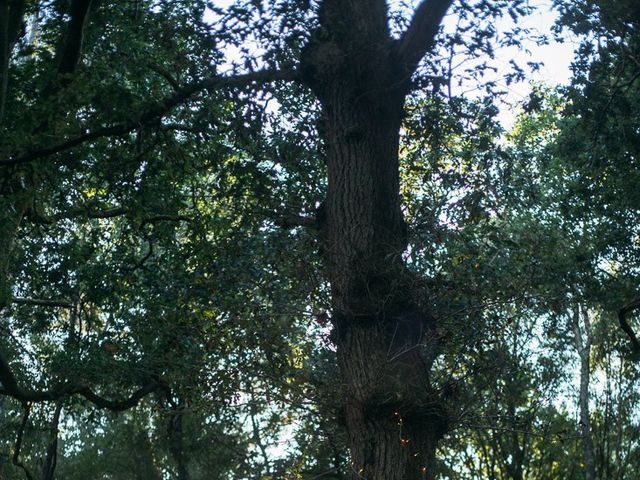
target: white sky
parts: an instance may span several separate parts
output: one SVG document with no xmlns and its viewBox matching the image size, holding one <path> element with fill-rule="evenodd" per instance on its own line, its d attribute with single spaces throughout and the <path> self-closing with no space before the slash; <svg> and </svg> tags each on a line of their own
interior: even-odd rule
<svg viewBox="0 0 640 480">
<path fill-rule="evenodd" d="M 497 53 L 496 59 L 488 62 L 499 69 L 494 78 L 501 78 L 509 69 L 509 61 L 513 59 L 518 65 L 526 66 L 526 61 L 543 62 L 541 69 L 527 75 L 527 81 L 507 85 L 503 82 L 499 85 L 509 92 L 505 99 L 505 104 L 500 107 L 499 120 L 507 130 L 512 126 L 520 107 L 531 91 L 531 84 L 544 83 L 551 86 L 569 83 L 570 75 L 570 66 L 576 41 L 568 36 L 564 35 L 563 44 L 552 39 L 551 30 L 557 15 L 551 8 L 549 0 L 530 0 L 531 4 L 537 7 L 536 11 L 531 15 L 521 20 L 518 25 L 527 27 L 540 34 L 546 34 L 549 38 L 549 45 L 537 46 L 532 42 L 519 50 L 515 48 L 503 49 Z M 409 11 L 420 0 L 388 0 L 391 8 Z M 242 64 L 239 52 L 235 49 L 229 49 L 228 56 L 228 66 L 230 71 L 233 63 Z M 499 31 L 507 31 L 510 27 L 510 20 L 508 19 L 498 20 L 497 27 Z M 235 0 L 213 0 L 213 4 L 220 7 L 227 7 L 233 4 Z M 215 18 L 211 14 L 204 19 L 210 22 L 215 22 Z M 481 63 L 484 59 L 478 57 L 477 62 Z M 223 67 L 219 71 L 227 70 Z"/>
<path fill-rule="evenodd" d="M 570 67 L 574 56 L 574 51 L 577 46 L 578 40 L 563 32 L 562 42 L 554 41 L 551 29 L 557 17 L 557 13 L 551 10 L 548 2 L 537 0 L 532 0 L 532 4 L 538 7 L 534 13 L 522 20 L 523 25 L 549 37 L 549 45 L 539 46 L 533 44 L 526 46 L 528 53 L 523 50 L 519 51 L 504 52 L 504 56 L 499 54 L 498 59 L 506 67 L 510 58 L 523 65 L 528 61 L 543 62 L 543 66 L 539 70 L 528 75 L 528 81 L 516 83 L 506 86 L 509 92 L 506 105 L 501 109 L 499 117 L 502 124 L 505 128 L 511 127 L 522 103 L 528 96 L 531 90 L 531 84 L 542 83 L 552 86 L 568 84 L 571 77 Z"/>
</svg>

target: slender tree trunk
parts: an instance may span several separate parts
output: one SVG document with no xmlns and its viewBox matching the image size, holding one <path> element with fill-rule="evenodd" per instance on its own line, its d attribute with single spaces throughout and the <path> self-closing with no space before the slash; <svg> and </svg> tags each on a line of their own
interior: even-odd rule
<svg viewBox="0 0 640 480">
<path fill-rule="evenodd" d="M 51 424 L 49 441 L 44 459 L 43 472 L 42 476 L 43 480 L 53 480 L 55 477 L 55 473 L 57 462 L 58 436 L 59 432 L 59 425 L 62 408 L 62 402 L 58 401 L 56 404 Z"/>
<path fill-rule="evenodd" d="M 4 115 L 8 81 L 8 72 L 10 51 L 9 48 L 9 21 L 10 15 L 9 0 L 0 0 L 0 126 Z"/>
<path fill-rule="evenodd" d="M 580 384 L 579 397 L 580 417 L 581 435 L 585 465 L 585 476 L 586 480 L 595 480 L 596 476 L 595 461 L 595 453 L 591 429 L 589 406 L 590 391 L 589 393 L 590 373 L 591 331 L 589 314 L 587 310 L 576 305 L 574 312 L 573 327 L 575 335 L 575 343 L 580 359 Z M 581 325 L 581 316 L 583 321 L 583 328 Z M 584 335 L 581 329 L 584 328 Z"/>
<path fill-rule="evenodd" d="M 137 446 L 134 453 L 136 464 L 138 468 L 135 473 L 135 478 L 138 480 L 162 480 L 162 475 L 158 467 L 157 467 L 153 452 L 153 447 L 145 430 L 136 425 L 131 427 L 134 429 L 133 435 L 136 440 Z"/>
<path fill-rule="evenodd" d="M 185 401 L 181 399 L 175 406 L 170 409 L 171 415 L 169 418 L 168 431 L 169 449 L 176 463 L 177 480 L 189 480 L 190 476 L 188 466 L 188 452 L 185 448 L 184 421 L 187 406 Z"/>
<path fill-rule="evenodd" d="M 304 53 L 302 63 L 305 80 L 320 100 L 324 117 L 321 131 L 325 145 L 328 174 L 328 195 L 318 213 L 322 252 L 331 285 L 334 334 L 345 400 L 344 411 L 350 446 L 352 478 L 372 480 L 435 479 L 435 449 L 447 426 L 446 416 L 438 398 L 429 385 L 429 372 L 437 353 L 438 341 L 434 321 L 427 308 L 427 295 L 419 280 L 408 271 L 401 257 L 407 245 L 406 228 L 400 206 L 398 149 L 400 128 L 409 79 L 397 56 L 396 43 L 388 32 L 385 1 L 326 0 L 319 11 L 320 27 Z"/>
<path fill-rule="evenodd" d="M 0 0 L 0 125 L 4 115 L 8 83 L 9 60 L 14 47 L 19 38 L 26 4 L 25 0 Z"/>
<path fill-rule="evenodd" d="M 12 294 L 11 283 L 9 277 L 9 268 L 14 240 L 28 205 L 24 198 L 22 181 L 10 167 L 0 168 L 0 311 L 11 303 Z M 22 0 L 0 0 L 0 125 L 1 127 L 4 114 L 8 82 L 9 62 L 12 51 L 19 37 L 26 3 Z M 0 148 L 2 139 L 0 131 Z"/>
</svg>

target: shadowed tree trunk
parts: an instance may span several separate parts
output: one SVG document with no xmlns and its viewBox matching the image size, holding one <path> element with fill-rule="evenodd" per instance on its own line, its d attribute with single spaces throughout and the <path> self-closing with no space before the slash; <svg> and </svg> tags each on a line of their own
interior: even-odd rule
<svg viewBox="0 0 640 480">
<path fill-rule="evenodd" d="M 22 27 L 24 13 L 27 3 L 23 0 L 0 0 L 0 125 L 4 115 L 5 105 L 8 83 L 8 77 L 9 61 L 14 47 L 20 36 Z"/>
<path fill-rule="evenodd" d="M 42 476 L 43 480 L 54 480 L 57 461 L 58 439 L 60 418 L 62 409 L 62 402 L 57 402 L 54 412 L 51 424 L 49 441 L 47 447 L 43 468 L 43 472 Z"/>
<path fill-rule="evenodd" d="M 189 480 L 190 476 L 189 474 L 187 457 L 188 453 L 185 449 L 184 427 L 183 424 L 185 412 L 185 404 L 182 400 L 171 408 L 171 416 L 169 419 L 168 431 L 169 449 L 176 463 L 176 468 L 177 480 Z"/>
<path fill-rule="evenodd" d="M 389 34 L 386 2 L 379 0 L 326 0 L 319 11 L 320 26 L 304 53 L 302 64 L 304 79 L 320 100 L 324 116 L 323 135 L 327 153 L 328 194 L 318 213 L 322 252 L 331 284 L 334 336 L 346 402 L 344 406 L 352 463 L 352 477 L 381 480 L 435 478 L 435 446 L 446 430 L 446 419 L 438 399 L 430 387 L 428 374 L 437 352 L 438 342 L 434 320 L 428 311 L 426 293 L 419 280 L 407 270 L 401 256 L 407 245 L 406 228 L 400 206 L 398 148 L 404 101 L 410 87 L 410 78 L 417 62 L 429 49 L 450 2 L 426 1 L 418 8 L 411 26 L 400 40 L 394 40 Z"/>
</svg>

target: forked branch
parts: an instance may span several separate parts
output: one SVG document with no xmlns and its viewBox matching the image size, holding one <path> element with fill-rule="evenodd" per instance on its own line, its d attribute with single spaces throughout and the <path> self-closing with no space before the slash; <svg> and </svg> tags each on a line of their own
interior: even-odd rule
<svg viewBox="0 0 640 480">
<path fill-rule="evenodd" d="M 430 51 L 434 44 L 435 38 L 445 15 L 449 8 L 452 4 L 454 0 L 423 0 L 416 10 L 408 28 L 400 39 L 397 48 L 397 57 L 407 70 L 409 74 L 413 73 L 421 59 Z"/>
</svg>

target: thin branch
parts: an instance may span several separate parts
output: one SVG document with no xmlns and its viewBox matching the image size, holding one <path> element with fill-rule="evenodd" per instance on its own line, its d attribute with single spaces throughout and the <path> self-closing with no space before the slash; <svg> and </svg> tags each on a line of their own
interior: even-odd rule
<svg viewBox="0 0 640 480">
<path fill-rule="evenodd" d="M 154 252 L 154 245 L 152 240 L 145 235 L 145 238 L 148 244 L 148 252 L 139 260 L 131 267 L 127 269 L 129 273 L 132 273 L 139 269 L 143 267 L 147 260 L 153 256 Z"/>
<path fill-rule="evenodd" d="M 161 66 L 154 63 L 149 63 L 147 67 L 165 79 L 171 86 L 177 92 L 180 88 L 178 81 L 172 76 L 170 72 Z"/>
<path fill-rule="evenodd" d="M 96 219 L 109 219 L 134 214 L 133 210 L 122 207 L 113 207 L 102 210 L 95 210 L 88 206 L 78 206 L 51 216 L 37 215 L 33 215 L 32 219 L 37 223 L 46 224 L 51 224 L 57 221 L 65 219 L 81 218 Z M 193 222 L 194 218 L 184 215 L 159 213 L 153 214 L 141 219 L 141 225 L 163 221 L 188 222 Z"/>
<path fill-rule="evenodd" d="M 0 166 L 6 166 L 26 163 L 63 152 L 79 145 L 107 137 L 128 134 L 141 126 L 158 121 L 178 106 L 188 101 L 195 95 L 205 90 L 209 91 L 227 88 L 242 88 L 256 83 L 260 84 L 276 81 L 294 81 L 298 79 L 298 73 L 294 70 L 264 70 L 231 76 L 215 76 L 184 86 L 172 95 L 167 97 L 136 116 L 130 121 L 110 126 L 98 128 L 65 140 L 57 144 L 39 148 L 0 161 Z"/>
<path fill-rule="evenodd" d="M 293 228 L 298 227 L 317 228 L 317 221 L 315 217 L 306 216 L 293 214 L 287 214 L 279 217 L 275 219 L 276 225 L 282 228 Z"/>
<path fill-rule="evenodd" d="M 493 425 L 482 425 L 468 424 L 460 424 L 460 428 L 464 428 L 476 430 L 483 430 L 507 432 L 517 433 L 532 436 L 543 438 L 555 437 L 562 441 L 572 439 L 580 439 L 581 435 L 568 435 L 565 430 L 554 432 L 550 431 L 538 432 L 531 430 L 520 429 Z"/>
<path fill-rule="evenodd" d="M 435 38 L 443 19 L 454 0 L 423 0 L 416 10 L 409 26 L 397 44 L 397 55 L 402 64 L 406 67 L 410 75 L 413 73 L 421 59 L 430 51 L 434 44 Z"/>
<path fill-rule="evenodd" d="M 123 135 L 132 131 L 139 125 L 136 123 L 130 122 L 123 124 L 99 128 L 72 138 L 54 145 L 33 150 L 4 160 L 0 160 L 0 166 L 7 166 L 26 163 L 53 155 L 70 149 L 76 146 L 105 137 L 119 135 Z"/>
<path fill-rule="evenodd" d="M 328 475 L 334 475 L 338 473 L 340 471 L 335 467 L 333 467 L 329 469 L 315 475 L 311 477 L 303 477 L 302 476 L 303 480 L 315 480 L 319 479 Z"/>
<path fill-rule="evenodd" d="M 62 402 L 58 401 L 55 408 L 50 430 L 50 436 L 45 456 L 45 460 L 43 468 L 43 480 L 54 480 L 57 461 L 58 440 L 59 430 L 59 425 L 62 408 Z"/>
<path fill-rule="evenodd" d="M 102 219 L 113 218 L 119 216 L 125 215 L 130 211 L 126 209 L 121 207 L 112 208 L 100 211 L 78 210 L 69 212 L 68 216 L 64 216 L 64 218 L 70 218 L 78 216 L 85 216 L 89 218 Z"/>
<path fill-rule="evenodd" d="M 12 303 L 26 305 L 31 305 L 48 307 L 65 308 L 71 309 L 75 306 L 71 301 L 63 299 L 42 299 L 23 297 L 15 297 L 12 299 Z"/>
<path fill-rule="evenodd" d="M 157 214 L 159 215 L 154 215 L 143 219 L 141 223 L 143 224 L 159 222 L 163 221 L 186 222 L 194 222 L 194 219 L 191 217 L 182 215 Z"/>
</svg>

